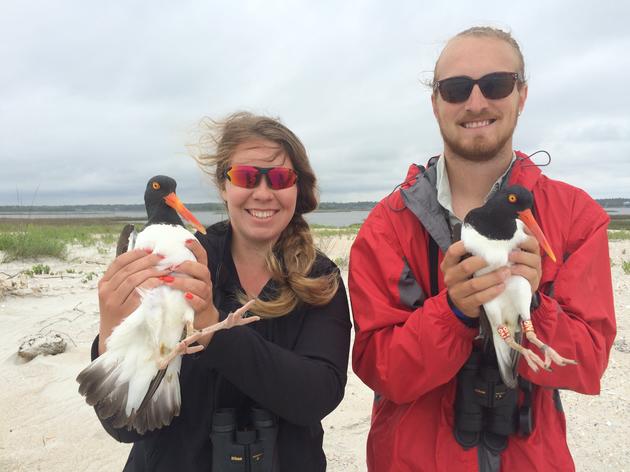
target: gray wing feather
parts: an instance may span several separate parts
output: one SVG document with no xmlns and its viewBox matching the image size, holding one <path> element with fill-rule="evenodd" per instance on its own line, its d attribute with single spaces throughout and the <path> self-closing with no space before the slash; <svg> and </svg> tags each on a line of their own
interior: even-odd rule
<svg viewBox="0 0 630 472">
<path fill-rule="evenodd" d="M 120 234 L 117 245 L 116 254 L 116 258 L 120 255 L 133 249 L 135 245 L 136 234 L 135 228 L 133 224 L 126 224 Z"/>
</svg>

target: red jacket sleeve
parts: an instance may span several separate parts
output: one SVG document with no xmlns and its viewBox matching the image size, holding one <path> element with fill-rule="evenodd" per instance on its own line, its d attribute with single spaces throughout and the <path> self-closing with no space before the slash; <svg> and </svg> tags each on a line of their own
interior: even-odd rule
<svg viewBox="0 0 630 472">
<path fill-rule="evenodd" d="M 381 203 L 375 207 L 363 225 L 351 249 L 350 262 L 349 288 L 356 331 L 352 358 L 354 371 L 369 387 L 390 400 L 400 404 L 410 402 L 436 387 L 451 381 L 469 356 L 472 348 L 472 340 L 479 330 L 469 328 L 462 324 L 449 309 L 445 289 L 435 297 L 427 298 L 421 307 L 414 310 L 401 302 L 400 287 L 401 277 L 408 266 L 397 229 L 414 223 L 418 229 L 415 233 L 406 232 L 415 240 L 404 242 L 409 247 L 417 246 L 426 255 L 426 235 L 415 221 L 399 221 L 395 224 L 391 219 L 387 205 Z M 420 285 L 420 275 L 428 279 L 428 274 L 415 273 L 414 277 Z M 402 218 L 401 213 L 395 213 L 392 218 Z"/>
<path fill-rule="evenodd" d="M 566 231 L 562 261 L 556 266 L 546 260 L 543 269 L 543 279 L 546 295 L 541 295 L 540 305 L 532 314 L 532 320 L 540 339 L 551 346 L 563 357 L 576 360 L 578 366 L 552 367 L 553 371 L 533 373 L 523 361 L 519 366 L 521 375 L 541 386 L 570 389 L 583 394 L 598 394 L 600 390 L 600 380 L 606 368 L 616 329 L 607 234 L 608 217 L 601 207 L 580 191 L 572 205 Z M 553 273 L 546 277 L 545 272 Z"/>
</svg>

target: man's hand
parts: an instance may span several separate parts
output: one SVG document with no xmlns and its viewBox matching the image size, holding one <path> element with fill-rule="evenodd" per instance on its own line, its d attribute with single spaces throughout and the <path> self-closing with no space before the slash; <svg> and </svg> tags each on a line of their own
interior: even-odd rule
<svg viewBox="0 0 630 472">
<path fill-rule="evenodd" d="M 467 252 L 462 241 L 458 241 L 449 247 L 442 262 L 441 267 L 451 302 L 465 315 L 472 318 L 478 318 L 480 314 L 480 307 L 493 299 L 505 290 L 505 281 L 510 275 L 510 269 L 505 267 L 481 276 L 472 278 L 475 272 L 487 266 L 487 264 L 481 257 L 473 256 L 463 259 Z"/>
<path fill-rule="evenodd" d="M 509 260 L 513 265 L 510 267 L 512 275 L 519 275 L 527 279 L 531 286 L 532 294 L 536 292 L 539 286 L 542 274 L 542 268 L 539 244 L 535 237 L 532 236 L 530 231 L 525 226 L 525 232 L 530 236 L 519 246 L 520 250 L 513 251 L 509 256 Z"/>
</svg>

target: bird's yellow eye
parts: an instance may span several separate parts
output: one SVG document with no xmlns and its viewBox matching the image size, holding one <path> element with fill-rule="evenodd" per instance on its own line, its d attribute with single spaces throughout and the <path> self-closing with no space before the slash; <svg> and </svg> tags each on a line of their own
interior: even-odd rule
<svg viewBox="0 0 630 472">
<path fill-rule="evenodd" d="M 507 198 L 510 203 L 515 203 L 517 200 L 517 196 L 514 194 L 509 194 Z"/>
<path fill-rule="evenodd" d="M 153 182 L 152 184 L 152 188 L 155 190 L 159 190 L 160 188 L 160 184 L 157 182 Z"/>
</svg>

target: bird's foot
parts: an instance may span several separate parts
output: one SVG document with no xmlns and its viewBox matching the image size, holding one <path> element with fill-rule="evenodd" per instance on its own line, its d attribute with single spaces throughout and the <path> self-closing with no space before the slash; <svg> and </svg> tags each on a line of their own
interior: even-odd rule
<svg viewBox="0 0 630 472">
<path fill-rule="evenodd" d="M 573 365 L 578 365 L 578 362 L 574 360 L 565 358 L 559 355 L 554 349 L 547 345 L 543 344 L 540 349 L 544 352 L 545 356 L 545 364 L 550 367 L 552 360 L 556 364 L 560 366 Z"/>
<path fill-rule="evenodd" d="M 256 321 L 260 320 L 260 316 L 254 316 L 243 318 L 247 311 L 256 300 L 251 300 L 234 312 L 229 314 L 226 319 L 222 321 L 201 330 L 192 330 L 192 323 L 187 328 L 187 337 L 181 341 L 169 356 L 170 358 L 166 363 L 167 366 L 169 361 L 178 355 L 190 354 L 198 352 L 204 349 L 204 345 L 191 346 L 189 345 L 207 335 L 223 329 L 229 329 L 236 326 L 243 326 Z M 191 329 L 193 333 L 188 335 Z"/>
<path fill-rule="evenodd" d="M 229 329 L 238 326 L 243 326 L 251 323 L 260 320 L 260 316 L 252 316 L 245 318 L 243 317 L 256 300 L 254 298 L 235 311 L 229 314 L 226 319 L 211 326 L 205 328 L 199 332 L 203 336 L 224 329 Z"/>
<path fill-rule="evenodd" d="M 204 346 L 200 345 L 194 346 L 189 345 L 198 340 L 202 336 L 201 332 L 197 332 L 179 342 L 171 352 L 160 360 L 158 364 L 160 370 L 165 369 L 172 360 L 178 356 L 188 354 L 192 354 L 200 351 L 204 349 Z"/>
<path fill-rule="evenodd" d="M 530 331 L 526 331 L 526 336 L 529 341 L 537 347 L 544 353 L 545 357 L 544 363 L 547 370 L 549 370 L 552 362 L 559 366 L 574 365 L 578 365 L 577 361 L 565 358 L 559 355 L 554 349 L 540 341 L 533 329 Z"/>
<path fill-rule="evenodd" d="M 541 368 L 545 370 L 550 370 L 548 365 L 535 353 L 529 349 L 525 348 L 518 350 L 524 358 L 531 369 L 536 373 Z"/>
</svg>

